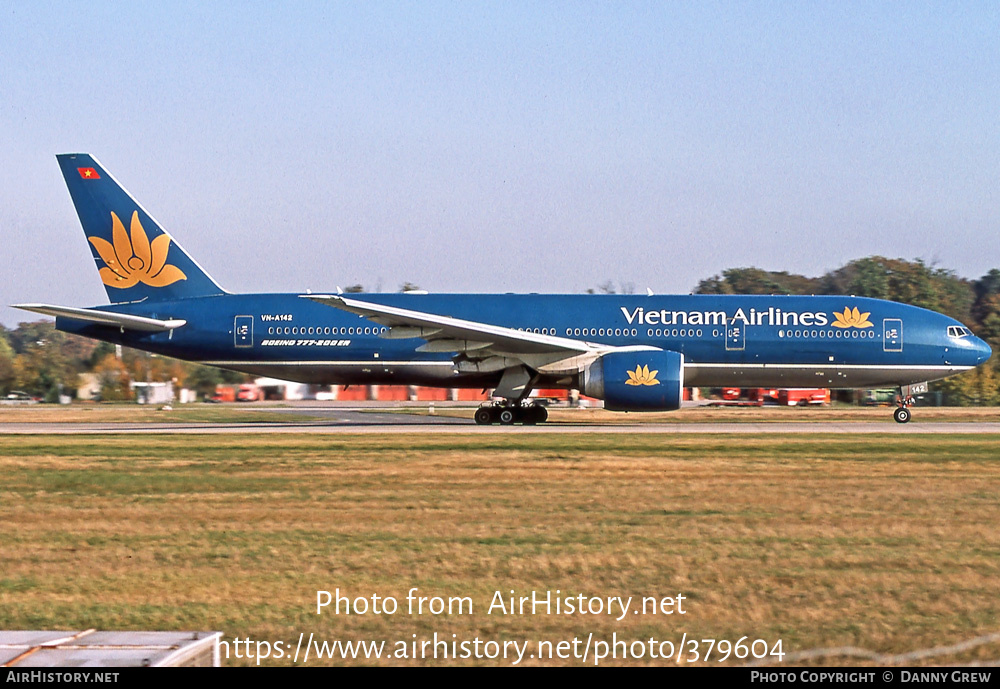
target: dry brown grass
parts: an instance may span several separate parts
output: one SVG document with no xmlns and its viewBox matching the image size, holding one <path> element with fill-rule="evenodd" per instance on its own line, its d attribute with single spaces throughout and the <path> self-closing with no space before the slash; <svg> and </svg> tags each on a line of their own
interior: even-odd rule
<svg viewBox="0 0 1000 689">
<path fill-rule="evenodd" d="M 7 628 L 218 629 L 232 637 L 290 641 L 302 631 L 324 638 L 406 640 L 438 633 L 463 639 L 570 639 L 575 636 L 634 638 L 782 638 L 786 651 L 845 644 L 894 653 L 954 642 L 998 629 L 1000 556 L 1000 472 L 995 438 L 984 436 L 696 436 L 508 435 L 478 436 L 247 437 L 191 436 L 56 438 L 0 438 L 0 626 Z M 496 617 L 484 614 L 495 589 L 612 595 L 687 595 L 687 616 L 632 616 L 619 623 L 609 616 Z M 473 597 L 477 610 L 472 616 L 315 616 L 315 590 L 339 588 L 353 595 L 394 596 L 402 601 L 411 586 L 428 595 Z M 997 658 L 995 645 L 944 662 Z"/>
<path fill-rule="evenodd" d="M 177 405 L 170 410 L 162 409 L 160 405 L 79 403 L 65 406 L 51 405 L 0 406 L 0 423 L 179 423 L 202 422 L 216 423 L 257 422 L 286 422 L 290 420 L 287 414 L 273 411 L 273 405 L 225 405 L 203 404 Z"/>
</svg>

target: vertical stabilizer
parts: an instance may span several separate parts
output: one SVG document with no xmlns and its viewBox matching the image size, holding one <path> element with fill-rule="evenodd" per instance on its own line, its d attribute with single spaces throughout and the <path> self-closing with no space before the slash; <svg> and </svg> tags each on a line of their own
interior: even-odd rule
<svg viewBox="0 0 1000 689">
<path fill-rule="evenodd" d="M 92 156 L 85 154 L 64 154 L 56 156 L 111 303 L 166 300 L 222 294 L 224 290 L 213 280 Z"/>
</svg>

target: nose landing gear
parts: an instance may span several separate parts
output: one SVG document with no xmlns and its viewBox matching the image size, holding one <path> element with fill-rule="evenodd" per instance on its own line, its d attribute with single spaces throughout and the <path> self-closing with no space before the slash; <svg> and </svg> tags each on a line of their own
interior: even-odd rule
<svg viewBox="0 0 1000 689">
<path fill-rule="evenodd" d="M 894 412 L 893 417 L 896 422 L 902 424 L 909 422 L 911 418 L 911 414 L 909 407 L 914 405 L 916 395 L 928 392 L 929 387 L 927 382 L 904 385 L 899 386 L 898 401 L 899 406 Z"/>
</svg>

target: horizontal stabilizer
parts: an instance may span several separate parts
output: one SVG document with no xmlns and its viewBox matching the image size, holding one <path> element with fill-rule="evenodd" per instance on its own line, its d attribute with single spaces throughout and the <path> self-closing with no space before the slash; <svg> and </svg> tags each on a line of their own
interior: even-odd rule
<svg viewBox="0 0 1000 689">
<path fill-rule="evenodd" d="M 187 320 L 177 319 L 164 320 L 99 310 L 41 304 L 19 304 L 12 307 L 45 315 L 71 319 L 103 325 L 113 326 L 128 330 L 151 332 L 161 332 L 175 329 L 185 325 Z"/>
</svg>

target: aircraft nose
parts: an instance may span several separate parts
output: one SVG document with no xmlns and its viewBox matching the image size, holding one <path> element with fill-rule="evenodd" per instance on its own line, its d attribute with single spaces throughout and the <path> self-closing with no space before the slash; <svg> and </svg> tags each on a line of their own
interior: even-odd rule
<svg viewBox="0 0 1000 689">
<path fill-rule="evenodd" d="M 978 364 L 989 360 L 992 354 L 992 348 L 988 343 L 977 337 L 976 350 L 978 360 Z"/>
</svg>

